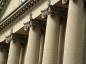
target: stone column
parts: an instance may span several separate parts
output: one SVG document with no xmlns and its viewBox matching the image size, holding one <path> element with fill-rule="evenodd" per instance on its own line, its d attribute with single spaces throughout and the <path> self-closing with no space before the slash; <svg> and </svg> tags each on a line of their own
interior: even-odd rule
<svg viewBox="0 0 86 64">
<path fill-rule="evenodd" d="M 84 30 L 83 35 L 83 52 L 82 50 L 83 54 L 83 63 L 81 64 L 86 64 L 86 9 L 85 7 L 84 14 L 84 25 L 83 26 Z"/>
<path fill-rule="evenodd" d="M 59 40 L 58 51 L 58 59 L 57 64 L 62 64 L 63 62 L 63 56 L 64 48 L 64 44 L 65 34 L 66 22 L 64 20 L 66 19 L 64 19 L 61 21 L 60 28 Z"/>
<path fill-rule="evenodd" d="M 38 64 L 39 55 L 40 45 L 41 32 L 41 28 L 39 22 L 34 20 L 29 21 L 31 22 L 31 24 L 30 22 L 31 26 L 29 30 L 29 35 L 27 49 L 25 59 L 24 64 Z"/>
<path fill-rule="evenodd" d="M 8 44 L 4 43 L 0 43 L 0 64 L 7 64 L 8 51 L 9 47 L 8 48 Z"/>
<path fill-rule="evenodd" d="M 52 11 L 50 11 L 47 18 L 47 23 L 46 30 L 45 41 L 44 48 L 43 59 L 42 64 L 57 64 L 57 60 L 58 52 L 57 54 L 58 50 L 59 36 L 59 34 L 60 22 L 59 24 L 60 19 L 58 15 L 55 15 L 50 12 L 54 12 Z"/>
<path fill-rule="evenodd" d="M 26 38 L 22 38 L 23 40 L 21 44 L 21 46 L 20 57 L 19 64 L 24 64 L 25 55 L 26 51 L 27 39 Z"/>
<path fill-rule="evenodd" d="M 18 41 L 17 37 L 13 36 L 13 37 L 10 41 L 10 45 L 8 58 L 7 64 L 19 64 L 20 52 L 21 48 L 21 44 L 19 40 Z M 15 37 L 15 38 L 14 39 L 14 37 Z"/>
<path fill-rule="evenodd" d="M 83 7 L 84 3 L 84 0 L 69 0 L 69 5 L 68 14 L 67 25 L 66 32 L 65 41 L 64 56 L 63 64 L 82 64 L 82 39 L 83 25 L 83 14 L 84 10 L 83 12 L 84 8 L 83 10 L 84 5 Z"/>
<path fill-rule="evenodd" d="M 26 47 L 22 46 L 20 54 L 20 57 L 19 64 L 24 64 L 24 58 L 25 52 L 25 48 Z"/>
<path fill-rule="evenodd" d="M 45 35 L 43 34 L 42 33 L 40 43 L 40 47 L 39 58 L 39 64 L 42 64 L 43 54 L 44 47 L 44 43 Z"/>
</svg>

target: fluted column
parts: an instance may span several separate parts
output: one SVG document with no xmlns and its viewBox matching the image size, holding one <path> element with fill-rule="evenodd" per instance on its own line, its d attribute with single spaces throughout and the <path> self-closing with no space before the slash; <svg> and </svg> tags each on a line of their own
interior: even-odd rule
<svg viewBox="0 0 86 64">
<path fill-rule="evenodd" d="M 43 34 L 41 35 L 40 46 L 39 57 L 39 64 L 42 64 L 43 54 L 44 47 L 44 43 L 45 35 Z"/>
<path fill-rule="evenodd" d="M 19 64 L 20 52 L 21 48 L 21 44 L 19 40 L 18 40 L 14 35 L 10 41 L 10 45 L 8 58 L 7 64 Z"/>
<path fill-rule="evenodd" d="M 0 46 L 0 64 L 7 64 L 8 51 L 9 47 L 8 48 L 8 44 L 4 43 L 1 43 Z"/>
<path fill-rule="evenodd" d="M 57 57 L 58 53 L 57 55 L 58 48 L 59 38 L 59 30 L 60 26 L 59 22 L 60 20 L 59 15 L 55 14 L 56 15 L 52 14 L 53 11 L 48 10 L 50 11 L 47 18 L 47 23 L 46 30 L 45 41 L 44 48 L 43 59 L 42 64 L 57 64 Z"/>
<path fill-rule="evenodd" d="M 31 25 L 29 31 L 28 43 L 27 48 L 25 59 L 25 60 L 24 64 L 38 64 L 39 55 L 40 45 L 41 32 L 41 28 L 39 22 L 34 20 L 29 21 L 32 23 L 30 23 Z"/>
<path fill-rule="evenodd" d="M 58 52 L 58 59 L 57 64 L 62 64 L 63 62 L 63 56 L 64 48 L 64 44 L 65 34 L 66 22 L 64 21 L 66 19 L 61 20 L 60 28 L 59 39 Z"/>
<path fill-rule="evenodd" d="M 82 64 L 82 39 L 83 25 L 83 12 L 84 8 L 83 10 L 84 6 L 83 8 L 84 2 L 84 0 L 69 0 L 69 4 L 68 15 L 67 24 L 66 33 L 65 42 L 64 55 L 63 64 Z"/>
<path fill-rule="evenodd" d="M 84 22 L 83 29 L 84 27 L 83 36 L 83 52 L 82 50 L 83 54 L 83 63 L 81 64 L 86 64 L 86 7 L 84 10 Z"/>
<path fill-rule="evenodd" d="M 22 45 L 20 55 L 20 57 L 19 64 L 24 64 L 24 63 L 25 51 L 26 47 L 23 43 Z"/>
</svg>

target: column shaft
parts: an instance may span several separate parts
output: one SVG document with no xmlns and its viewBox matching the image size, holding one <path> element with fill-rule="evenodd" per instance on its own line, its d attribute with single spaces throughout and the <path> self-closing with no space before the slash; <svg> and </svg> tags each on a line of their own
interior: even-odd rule
<svg viewBox="0 0 86 64">
<path fill-rule="evenodd" d="M 51 14 L 49 14 L 47 20 L 47 25 L 46 30 L 45 41 L 44 48 L 43 59 L 42 64 L 57 64 L 57 57 L 58 53 L 57 55 L 58 48 L 59 38 L 59 27 L 60 29 L 59 22 L 59 17 L 58 16 L 52 17 Z"/>
<path fill-rule="evenodd" d="M 84 14 L 84 25 L 83 26 L 84 30 L 83 35 L 83 63 L 81 64 L 86 64 L 86 9 L 85 7 Z"/>
<path fill-rule="evenodd" d="M 79 0 L 73 1 L 75 0 L 69 0 L 69 8 L 68 13 L 67 26 L 66 31 L 65 44 L 64 53 L 64 57 L 63 64 L 82 64 L 82 35 L 83 29 L 82 31 L 83 27 L 83 11 L 84 13 L 83 9 L 84 1 L 83 0 Z"/>
<path fill-rule="evenodd" d="M 17 41 L 11 40 L 10 45 L 9 53 L 8 57 L 8 61 L 7 64 L 19 64 L 19 60 L 20 56 L 21 45 L 19 41 L 15 40 Z"/>
<path fill-rule="evenodd" d="M 64 48 L 64 44 L 65 34 L 66 22 L 64 21 L 62 21 L 60 25 L 60 30 L 59 39 L 58 52 L 58 59 L 57 64 L 62 64 L 63 62 L 63 56 Z"/>
<path fill-rule="evenodd" d="M 40 27 L 38 26 L 36 26 L 34 30 L 31 26 L 30 28 L 28 42 L 27 49 L 26 53 L 25 60 L 24 64 L 38 64 L 39 55 L 40 45 L 41 31 Z"/>
<path fill-rule="evenodd" d="M 19 64 L 24 64 L 24 60 L 25 52 L 25 46 L 22 46 L 20 54 L 20 57 Z"/>
<path fill-rule="evenodd" d="M 41 36 L 40 45 L 39 57 L 39 64 L 42 64 L 43 55 L 44 45 L 44 41 L 45 37 L 43 33 Z"/>
</svg>

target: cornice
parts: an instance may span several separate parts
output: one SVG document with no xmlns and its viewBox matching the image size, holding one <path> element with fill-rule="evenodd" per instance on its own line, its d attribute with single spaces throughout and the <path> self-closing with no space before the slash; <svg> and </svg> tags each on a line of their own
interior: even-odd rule
<svg viewBox="0 0 86 64">
<path fill-rule="evenodd" d="M 6 17 L 0 21 L 0 31 L 1 31 L 6 27 L 11 24 L 11 23 L 22 15 L 29 9 L 31 9 L 34 5 L 40 1 L 41 0 L 29 0 L 31 1 L 28 0 L 23 3 L 12 12 Z M 1 3 L 1 1 L 6 3 L 7 0 L 1 0 L 0 3 Z M 66 4 L 69 0 L 63 0 L 61 1 L 65 1 Z M 2 5 L 3 7 L 3 4 L 0 4 L 0 9 Z M 86 0 L 83 0 L 85 1 L 86 1 Z M 1 11 L 2 10 L 0 10 L 0 11 Z"/>
<path fill-rule="evenodd" d="M 10 24 L 16 19 L 18 18 L 23 14 L 29 9 L 30 9 L 38 2 L 40 1 L 38 0 L 31 0 L 29 1 L 30 0 L 27 1 L 22 4 L 11 13 L 6 17 L 2 20 L 0 22 L 0 31 L 1 31 Z"/>
</svg>

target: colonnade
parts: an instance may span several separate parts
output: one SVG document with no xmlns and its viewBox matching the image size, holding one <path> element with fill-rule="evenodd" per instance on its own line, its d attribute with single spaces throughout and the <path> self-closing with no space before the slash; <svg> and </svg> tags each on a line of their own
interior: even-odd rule
<svg viewBox="0 0 86 64">
<path fill-rule="evenodd" d="M 30 26 L 28 32 L 28 38 L 27 42 L 26 51 L 23 51 L 26 49 L 22 47 L 20 39 L 19 40 L 17 36 L 11 36 L 14 38 L 11 38 L 9 47 L 9 52 L 7 51 L 3 51 L 2 48 L 3 47 L 4 49 L 4 45 L 2 43 L 0 46 L 0 64 L 82 64 L 83 60 L 83 38 L 84 26 L 85 28 L 84 23 L 84 12 L 85 14 L 84 9 L 84 0 L 76 0 L 78 1 L 73 0 L 69 0 L 68 14 L 67 21 L 63 18 L 63 21 L 61 17 L 61 16 L 63 16 L 58 14 L 62 12 L 56 13 L 58 12 L 57 8 L 56 11 L 51 10 L 53 9 L 49 10 L 48 16 L 47 14 L 47 19 L 45 25 L 46 23 L 46 28 L 43 34 L 42 31 L 43 26 L 44 28 L 42 21 L 40 21 L 40 22 L 34 19 L 31 19 L 31 21 Z M 7 55 L 6 53 L 8 52 L 8 58 L 7 60 Z M 7 50 L 6 46 L 4 50 Z M 53 11 L 53 15 L 52 13 Z"/>
</svg>

